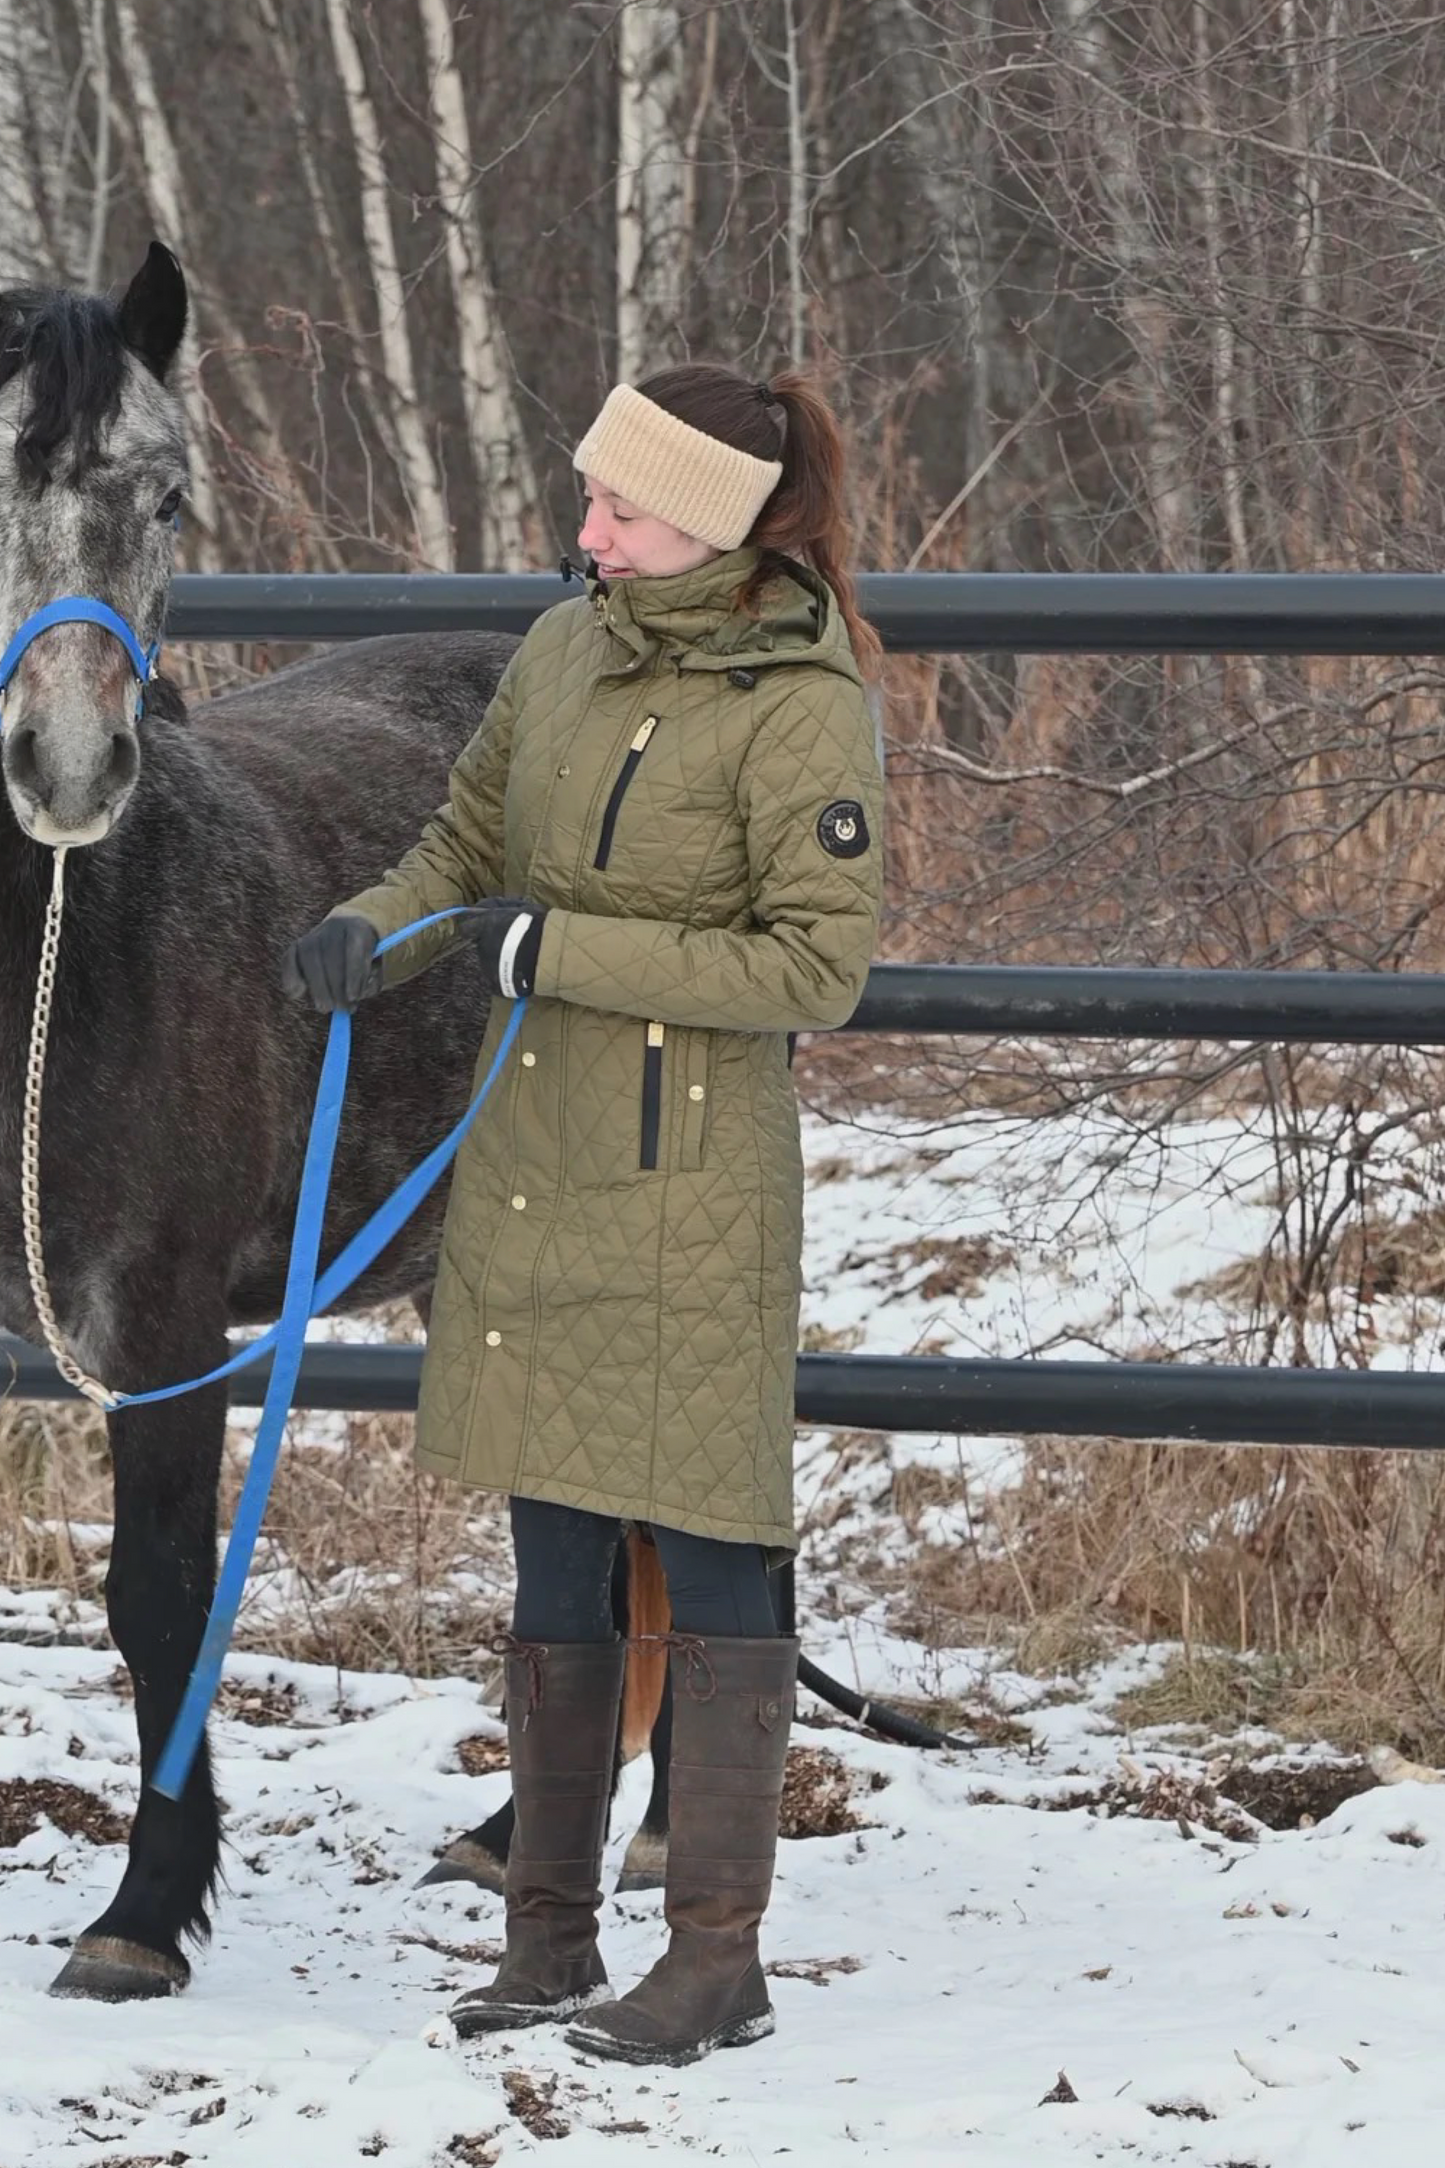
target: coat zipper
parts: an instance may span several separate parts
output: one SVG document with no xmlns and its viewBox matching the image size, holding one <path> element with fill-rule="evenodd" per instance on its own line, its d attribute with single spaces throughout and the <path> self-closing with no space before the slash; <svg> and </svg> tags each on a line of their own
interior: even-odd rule
<svg viewBox="0 0 1445 2168">
<path fill-rule="evenodd" d="M 605 868 L 610 856 L 615 826 L 623 798 L 650 738 L 660 719 L 654 714 L 646 717 L 633 738 L 606 805 L 594 862 L 596 868 Z"/>
<path fill-rule="evenodd" d="M 665 1027 L 661 1022 L 649 1021 L 646 1026 L 642 1087 L 640 1167 L 645 1170 L 657 1168 L 661 1111 L 662 1064 Z"/>
</svg>

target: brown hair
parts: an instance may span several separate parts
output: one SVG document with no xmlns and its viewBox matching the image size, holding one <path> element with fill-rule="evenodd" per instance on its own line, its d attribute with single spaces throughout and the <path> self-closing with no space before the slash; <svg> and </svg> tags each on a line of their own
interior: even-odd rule
<svg viewBox="0 0 1445 2168">
<path fill-rule="evenodd" d="M 843 495 L 844 448 L 837 419 L 812 379 L 787 371 L 766 382 L 751 381 L 729 366 L 687 362 L 657 373 L 635 387 L 641 394 L 683 422 L 759 459 L 782 461 L 782 476 L 764 505 L 746 541 L 763 552 L 759 568 L 739 599 L 745 609 L 755 605 L 783 555 L 810 565 L 836 595 L 859 666 L 871 676 L 882 657 L 879 636 L 860 612 L 850 564 L 852 541 Z"/>
</svg>

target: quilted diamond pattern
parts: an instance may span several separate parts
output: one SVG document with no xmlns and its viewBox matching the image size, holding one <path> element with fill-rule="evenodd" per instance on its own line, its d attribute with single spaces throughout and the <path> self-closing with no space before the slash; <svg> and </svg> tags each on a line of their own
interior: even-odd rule
<svg viewBox="0 0 1445 2168">
<path fill-rule="evenodd" d="M 881 778 L 874 730 L 833 597 L 805 570 L 773 582 L 760 618 L 732 608 L 755 557 L 741 550 L 680 578 L 630 582 L 558 605 L 534 625 L 453 776 L 449 798 L 401 865 L 351 903 L 386 933 L 424 913 L 491 893 L 522 893 L 549 907 L 536 983 L 518 1051 L 458 1157 L 418 1411 L 418 1458 L 466 1482 L 784 1549 L 794 1543 L 791 1472 L 803 1176 L 785 1033 L 845 1021 L 860 994 L 874 947 L 881 893 Z M 435 961 L 451 939 L 443 929 L 387 959 L 393 982 Z M 825 812 L 844 803 L 862 808 L 864 842 L 850 816 L 845 856 Z M 479 1058 L 485 1065 L 506 1020 L 498 1001 Z"/>
</svg>

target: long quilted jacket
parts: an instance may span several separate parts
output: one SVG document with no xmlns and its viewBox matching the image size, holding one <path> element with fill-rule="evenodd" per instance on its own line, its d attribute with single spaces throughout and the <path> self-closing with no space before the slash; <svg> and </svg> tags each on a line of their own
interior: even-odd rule
<svg viewBox="0 0 1445 2168">
<path fill-rule="evenodd" d="M 802 567 L 772 583 L 760 617 L 733 608 L 755 554 L 741 549 L 687 575 L 613 583 L 556 606 L 534 624 L 451 779 L 450 798 L 397 869 L 347 905 L 387 933 L 433 910 L 501 892 L 548 907 L 535 989 L 513 1055 L 463 1146 L 454 1176 L 424 1368 L 417 1438 L 421 1464 L 466 1483 L 784 1550 L 794 1544 L 791 1469 L 803 1177 L 786 1033 L 844 1022 L 858 1001 L 873 950 L 880 902 L 881 781 L 875 733 L 839 610 L 826 587 Z M 430 964 L 454 936 L 444 927 L 403 945 L 386 960 L 389 983 Z M 488 1065 L 510 1007 L 497 999 L 479 1060 Z"/>
</svg>

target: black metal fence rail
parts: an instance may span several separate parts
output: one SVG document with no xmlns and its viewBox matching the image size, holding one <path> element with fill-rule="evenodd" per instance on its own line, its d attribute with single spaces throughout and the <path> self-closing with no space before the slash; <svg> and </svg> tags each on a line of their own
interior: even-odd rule
<svg viewBox="0 0 1445 2168">
<path fill-rule="evenodd" d="M 1445 655 L 1445 574 L 866 574 L 859 583 L 863 607 L 892 651 L 999 652 Z M 542 611 L 582 589 L 554 574 L 490 575 L 237 575 L 180 575 L 173 584 L 166 630 L 168 639 L 318 641 L 403 632 L 482 629 L 521 634 Z"/>
<path fill-rule="evenodd" d="M 1253 1444 L 1441 1450 L 1445 1445 L 1445 1376 L 1158 1363 L 806 1354 L 799 1357 L 796 1410 L 801 1425 L 956 1435 L 1067 1435 Z M 295 1396 L 296 1406 L 315 1409 L 404 1411 L 415 1408 L 422 1350 L 408 1345 L 321 1343 L 307 1347 Z M 57 1400 L 75 1397 L 46 1356 L 18 1341 L 0 1335 L 0 1386 L 27 1400 Z M 263 1400 L 270 1358 L 262 1358 L 232 1380 L 233 1405 L 255 1407 Z"/>
</svg>

